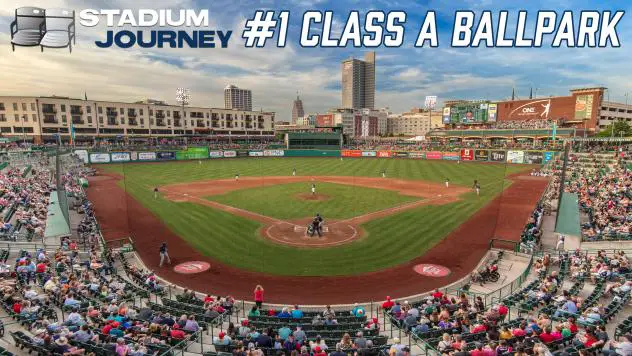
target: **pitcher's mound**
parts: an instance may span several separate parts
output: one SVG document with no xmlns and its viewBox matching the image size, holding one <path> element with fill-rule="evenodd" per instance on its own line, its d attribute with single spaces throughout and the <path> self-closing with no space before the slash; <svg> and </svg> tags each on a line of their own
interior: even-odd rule
<svg viewBox="0 0 632 356">
<path fill-rule="evenodd" d="M 296 196 L 299 200 L 316 201 L 325 201 L 331 199 L 328 195 L 316 193 L 317 194 L 305 193 L 301 193 L 296 195 Z"/>
</svg>

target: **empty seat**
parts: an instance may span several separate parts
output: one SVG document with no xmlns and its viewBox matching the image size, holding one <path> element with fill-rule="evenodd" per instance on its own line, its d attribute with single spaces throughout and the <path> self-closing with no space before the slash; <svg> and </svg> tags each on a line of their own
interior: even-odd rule
<svg viewBox="0 0 632 356">
<path fill-rule="evenodd" d="M 15 46 L 35 46 L 39 45 L 41 40 L 45 33 L 45 9 L 34 7 L 22 7 L 15 10 L 15 18 L 10 25 L 12 49 L 15 50 Z"/>
<path fill-rule="evenodd" d="M 46 32 L 40 42 L 41 51 L 44 48 L 63 48 L 68 47 L 70 52 L 72 52 L 72 46 L 73 42 L 76 42 L 75 29 L 75 14 L 74 10 L 60 9 L 47 9 L 45 18 L 46 24 Z"/>
</svg>

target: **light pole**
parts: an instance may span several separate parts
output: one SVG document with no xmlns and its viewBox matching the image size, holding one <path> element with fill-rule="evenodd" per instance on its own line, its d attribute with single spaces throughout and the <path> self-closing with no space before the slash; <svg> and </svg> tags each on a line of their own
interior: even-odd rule
<svg viewBox="0 0 632 356">
<path fill-rule="evenodd" d="M 183 126 L 185 130 L 185 134 L 184 138 L 185 142 L 185 145 L 187 145 L 186 129 L 186 120 L 185 105 L 189 105 L 191 97 L 190 96 L 190 91 L 188 88 L 180 87 L 176 89 L 176 101 L 182 105 L 182 115 L 183 115 L 182 119 L 184 124 Z M 195 130 L 194 127 L 193 130 Z"/>
<path fill-rule="evenodd" d="M 26 142 L 25 121 L 26 123 L 27 118 L 28 118 L 26 114 L 23 114 L 21 118 L 22 118 L 22 126 L 23 142 L 23 146 L 25 146 Z"/>
<path fill-rule="evenodd" d="M 540 88 L 537 88 L 536 86 L 534 94 L 534 99 L 538 98 L 537 97 L 537 93 Z"/>
</svg>

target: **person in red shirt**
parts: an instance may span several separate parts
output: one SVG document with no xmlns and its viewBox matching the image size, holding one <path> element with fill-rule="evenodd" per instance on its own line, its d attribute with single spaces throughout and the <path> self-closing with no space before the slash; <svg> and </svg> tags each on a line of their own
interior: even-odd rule
<svg viewBox="0 0 632 356">
<path fill-rule="evenodd" d="M 321 350 L 320 346 L 315 346 L 313 350 L 313 356 L 325 356 L 327 355 L 326 352 L 325 352 Z"/>
<path fill-rule="evenodd" d="M 394 302 L 392 301 L 390 296 L 387 296 L 386 299 L 386 301 L 382 303 L 382 308 L 385 310 L 389 310 L 394 306 Z"/>
<path fill-rule="evenodd" d="M 214 299 L 211 295 L 207 295 L 204 299 L 204 303 L 209 303 L 214 301 Z"/>
<path fill-rule="evenodd" d="M 551 329 L 550 327 L 546 327 L 544 331 L 539 336 L 540 339 L 543 343 L 548 344 L 556 340 L 555 336 L 551 334 Z"/>
<path fill-rule="evenodd" d="M 476 325 L 471 331 L 472 334 L 483 332 L 487 331 L 487 329 L 485 325 L 481 323 L 481 324 Z"/>
<path fill-rule="evenodd" d="M 102 329 L 102 334 L 105 335 L 109 335 L 109 333 L 113 327 L 112 324 L 113 323 L 107 323 Z"/>
<path fill-rule="evenodd" d="M 526 330 L 525 332 L 526 325 L 523 321 L 519 327 L 512 330 L 512 335 L 515 337 L 522 337 L 526 335 Z"/>
<path fill-rule="evenodd" d="M 264 290 L 262 286 L 261 285 L 257 285 L 255 288 L 254 293 L 254 298 L 255 302 L 260 310 L 264 301 Z"/>
<path fill-rule="evenodd" d="M 44 262 L 40 262 L 36 267 L 36 273 L 45 273 L 47 268 L 47 266 Z"/>
<path fill-rule="evenodd" d="M 18 314 L 20 313 L 22 308 L 22 304 L 18 301 L 16 301 L 13 305 L 12 310 L 13 308 L 13 312 Z"/>
<path fill-rule="evenodd" d="M 171 329 L 170 334 L 171 338 L 181 340 L 185 338 L 185 334 L 183 330 L 179 329 Z"/>
<path fill-rule="evenodd" d="M 576 334 L 578 332 L 578 328 L 574 317 L 569 317 L 567 320 L 567 324 L 569 329 L 572 334 Z"/>
<path fill-rule="evenodd" d="M 501 317 L 505 317 L 508 313 L 509 310 L 506 305 L 500 304 L 498 306 L 498 313 L 499 313 Z"/>
<path fill-rule="evenodd" d="M 587 348 L 589 348 L 599 341 L 592 330 L 586 329 L 586 334 L 583 339 L 584 340 L 580 340 L 584 345 Z"/>
<path fill-rule="evenodd" d="M 435 289 L 434 294 L 433 292 L 432 296 L 435 300 L 439 300 L 443 297 L 443 293 L 438 290 L 440 289 Z"/>
</svg>

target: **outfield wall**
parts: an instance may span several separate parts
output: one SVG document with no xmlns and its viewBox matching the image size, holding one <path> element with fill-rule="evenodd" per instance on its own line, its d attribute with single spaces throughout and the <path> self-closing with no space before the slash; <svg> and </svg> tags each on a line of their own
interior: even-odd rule
<svg viewBox="0 0 632 356">
<path fill-rule="evenodd" d="M 192 147 L 185 150 L 136 151 L 120 152 L 91 152 L 87 150 L 73 150 L 86 163 L 97 164 L 138 162 L 154 162 L 192 160 L 250 157 L 329 157 L 362 158 L 400 158 L 434 160 L 467 161 L 524 164 L 545 164 L 554 158 L 557 152 L 549 151 L 501 150 L 479 149 L 463 149 L 453 152 L 429 151 L 400 151 L 380 150 L 376 151 L 366 150 L 323 150 L 289 149 L 245 150 L 211 150 L 206 147 Z"/>
</svg>

